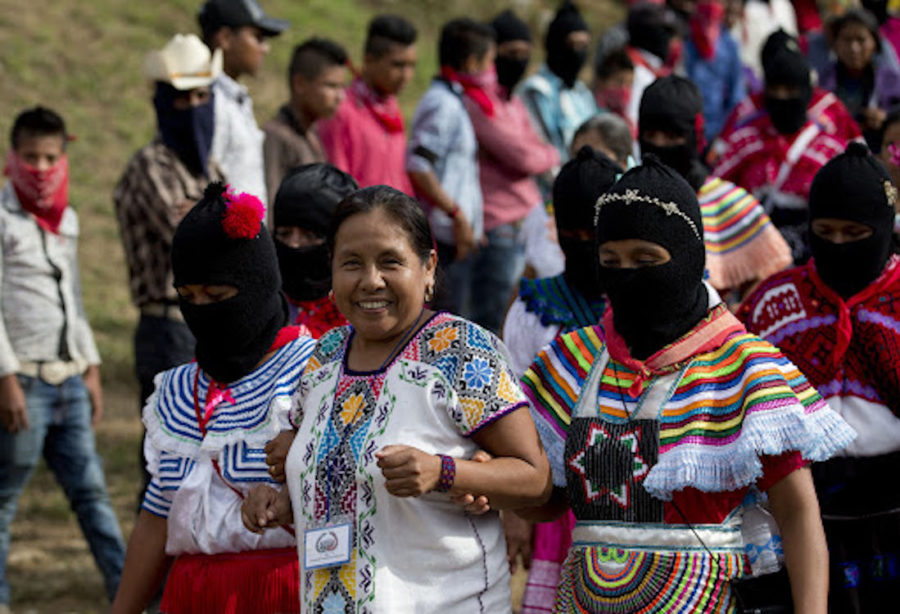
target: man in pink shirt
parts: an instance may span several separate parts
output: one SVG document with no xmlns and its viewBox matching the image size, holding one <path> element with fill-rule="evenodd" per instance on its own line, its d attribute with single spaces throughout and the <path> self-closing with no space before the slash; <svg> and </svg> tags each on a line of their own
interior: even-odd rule
<svg viewBox="0 0 900 614">
<path fill-rule="evenodd" d="M 353 176 L 361 187 L 385 184 L 412 195 L 413 190 L 405 169 L 406 143 L 403 118 L 396 97 L 412 78 L 417 57 L 415 28 L 406 20 L 399 16 L 383 15 L 375 18 L 370 22 L 365 46 L 362 70 L 348 89 L 346 97 L 332 118 L 319 122 L 320 137 L 329 160 L 335 166 Z"/>
<path fill-rule="evenodd" d="M 550 172 L 561 163 L 555 147 L 545 142 L 535 130 L 523 101 L 511 92 L 523 74 L 531 52 L 531 37 L 527 25 L 510 11 L 504 11 L 491 23 L 497 39 L 496 69 L 484 77 L 483 90 L 492 103 L 479 105 L 470 97 L 463 97 L 479 147 L 480 180 L 483 198 L 484 243 L 477 253 L 473 274 L 473 291 L 479 298 L 474 302 L 472 317 L 478 324 L 498 333 L 514 287 L 524 268 L 525 246 L 524 219 L 543 202 L 534 176 Z"/>
</svg>

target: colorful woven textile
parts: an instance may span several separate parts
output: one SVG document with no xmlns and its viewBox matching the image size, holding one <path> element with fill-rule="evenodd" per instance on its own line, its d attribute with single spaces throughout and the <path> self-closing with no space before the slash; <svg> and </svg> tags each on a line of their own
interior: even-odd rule
<svg viewBox="0 0 900 614">
<path fill-rule="evenodd" d="M 737 289 L 747 282 L 763 279 L 789 266 L 792 262 L 790 249 L 757 200 L 744 189 L 728 181 L 715 177 L 709 177 L 698 193 L 704 230 L 704 238 L 707 256 L 706 265 L 709 272 L 709 282 L 718 290 Z"/>
<path fill-rule="evenodd" d="M 430 454 L 446 454 L 456 458 L 470 458 L 478 448 L 470 435 L 528 403 L 505 356 L 505 349 L 494 335 L 463 319 L 444 313 L 433 316 L 383 370 L 356 373 L 347 366 L 347 350 L 352 342 L 352 327 L 337 328 L 321 337 L 298 387 L 291 420 L 299 428 L 285 465 L 298 535 L 308 527 L 339 519 L 353 523 L 351 562 L 332 568 L 307 569 L 300 542 L 302 612 L 494 612 L 509 608 L 510 592 L 503 534 L 496 512 L 471 517 L 443 493 L 429 493 L 419 497 L 396 497 L 387 492 L 375 452 L 391 444 L 414 446 Z"/>
<path fill-rule="evenodd" d="M 735 553 L 718 553 L 714 559 L 705 552 L 651 552 L 602 547 L 575 547 L 571 552 L 563 571 L 564 582 L 560 587 L 554 612 L 569 614 L 573 612 L 621 614 L 669 614 L 675 612 L 707 613 L 734 612 L 728 579 L 744 574 L 745 568 L 742 555 Z"/>
<path fill-rule="evenodd" d="M 770 344 L 749 333 L 735 331 L 717 348 L 669 365 L 667 371 L 681 373 L 671 398 L 659 409 L 659 460 L 644 480 L 644 487 L 657 497 L 668 500 L 673 492 L 689 487 L 708 492 L 730 491 L 753 484 L 763 474 L 759 455 L 778 455 L 795 449 L 807 460 L 824 460 L 849 443 L 854 433 L 828 408 L 800 371 Z M 565 486 L 562 450 L 571 420 L 571 414 L 592 365 L 605 346 L 594 328 L 586 328 L 561 336 L 540 354 L 523 378 L 524 389 L 532 401 L 538 426 L 551 460 L 556 485 Z M 639 394 L 634 394 L 632 386 L 642 374 L 611 357 L 605 368 L 597 396 L 597 417 L 614 422 L 626 421 L 656 377 L 652 375 Z M 673 345 L 690 341 L 691 332 Z M 673 350 L 671 345 L 659 353 Z"/>
<path fill-rule="evenodd" d="M 576 290 L 568 286 L 563 275 L 553 277 L 537 279 L 523 279 L 520 283 L 519 296 L 525 304 L 526 310 L 539 316 L 543 325 L 560 324 L 564 333 L 579 327 L 597 323 L 605 310 L 607 302 L 604 298 L 589 302 Z"/>
</svg>

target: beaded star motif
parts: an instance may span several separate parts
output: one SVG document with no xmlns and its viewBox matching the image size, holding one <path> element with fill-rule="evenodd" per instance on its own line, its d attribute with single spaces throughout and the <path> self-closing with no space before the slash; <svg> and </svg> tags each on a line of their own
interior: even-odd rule
<svg viewBox="0 0 900 614">
<path fill-rule="evenodd" d="M 667 216 L 676 215 L 685 221 L 690 227 L 698 240 L 702 240 L 701 234 L 693 220 L 685 213 L 681 210 L 675 202 L 664 202 L 657 198 L 641 194 L 638 189 L 627 189 L 622 193 L 607 193 L 600 196 L 596 202 L 595 206 L 594 221 L 595 227 L 598 221 L 600 212 L 605 205 L 614 202 L 620 201 L 624 202 L 626 206 L 636 202 L 646 203 L 657 207 L 663 210 Z"/>
</svg>

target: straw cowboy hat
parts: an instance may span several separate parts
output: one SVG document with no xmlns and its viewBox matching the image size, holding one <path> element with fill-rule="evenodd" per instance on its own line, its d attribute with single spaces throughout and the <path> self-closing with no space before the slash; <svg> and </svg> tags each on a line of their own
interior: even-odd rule
<svg viewBox="0 0 900 614">
<path fill-rule="evenodd" d="M 146 57 L 144 66 L 145 74 L 150 80 L 166 82 L 179 90 L 187 90 L 210 85 L 222 71 L 223 60 L 221 48 L 211 53 L 208 47 L 194 34 L 176 34 L 162 49 L 150 52 Z"/>
</svg>

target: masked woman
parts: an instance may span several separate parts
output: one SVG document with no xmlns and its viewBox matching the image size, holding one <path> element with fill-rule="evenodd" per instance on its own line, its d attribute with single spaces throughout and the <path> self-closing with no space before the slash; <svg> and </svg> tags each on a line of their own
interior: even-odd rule
<svg viewBox="0 0 900 614">
<path fill-rule="evenodd" d="M 603 155 L 585 145 L 560 171 L 553 185 L 554 213 L 560 245 L 566 257 L 566 270 L 559 276 L 530 280 L 522 279 L 517 297 L 508 311 L 504 325 L 503 338 L 509 350 L 516 373 L 521 376 L 542 349 L 561 334 L 599 323 L 605 310 L 607 302 L 597 278 L 597 270 L 594 255 L 593 212 L 596 199 L 612 186 L 622 169 Z M 569 549 L 574 518 L 570 513 L 552 522 L 534 525 L 508 512 L 504 519 L 510 563 L 515 567 L 517 555 L 521 554 L 530 565 L 522 606 L 523 614 L 548 610 L 552 607 L 562 565 Z"/>
<path fill-rule="evenodd" d="M 763 283 L 738 312 L 748 328 L 776 345 L 800 368 L 831 406 L 858 432 L 858 438 L 837 457 L 812 467 L 831 558 L 830 607 L 834 613 L 887 612 L 895 608 L 900 581 L 895 562 L 900 550 L 900 497 L 896 488 L 886 487 L 885 480 L 900 473 L 900 306 L 900 258 L 892 251 L 892 233 L 897 192 L 883 166 L 860 144 L 851 144 L 846 152 L 825 165 L 813 181 L 810 196 L 810 237 L 813 259 L 807 265 L 778 274 Z"/>
<path fill-rule="evenodd" d="M 628 172 L 597 203 L 595 222 L 600 281 L 610 302 L 600 335 L 597 327 L 586 327 L 560 337 L 542 351 L 523 378 L 551 464 L 555 489 L 552 501 L 534 514 L 546 517 L 571 507 L 577 520 L 555 607 L 556 612 L 732 612 L 736 604 L 730 581 L 749 572 L 742 535 L 741 502 L 752 488 L 768 493 L 775 518 L 781 527 L 796 611 L 825 613 L 827 552 L 807 461 L 823 460 L 851 441 L 854 433 L 823 401 L 800 372 L 772 346 L 747 332 L 702 280 L 705 257 L 701 216 L 694 191 L 679 175 L 649 155 L 642 166 Z"/>
<path fill-rule="evenodd" d="M 722 154 L 713 170 L 713 175 L 732 182 L 753 194 L 762 204 L 774 223 L 791 247 L 794 263 L 804 263 L 809 257 L 807 226 L 807 200 L 812 179 L 817 171 L 830 159 L 843 151 L 848 141 L 840 133 L 830 134 L 809 108 L 813 92 L 810 68 L 796 40 L 779 31 L 771 35 L 764 58 L 765 79 L 764 112 L 730 134 L 721 146 Z"/>
<path fill-rule="evenodd" d="M 417 201 L 391 188 L 376 186 L 361 190 L 339 204 L 329 234 L 335 302 L 351 324 L 322 336 L 299 385 L 291 420 L 298 430 L 286 462 L 287 490 L 280 492 L 266 485 L 255 490 L 243 507 L 246 527 L 256 531 L 293 520 L 298 536 L 303 612 L 510 612 L 510 589 L 502 530 L 496 512 L 473 517 L 449 498 L 468 493 L 484 494 L 497 509 L 528 507 L 547 500 L 550 490 L 549 469 L 522 392 L 500 340 L 477 325 L 450 314 L 435 313 L 423 306 L 433 297 L 436 256 L 427 219 Z M 495 457 L 485 462 L 467 461 L 479 447 Z"/>
<path fill-rule="evenodd" d="M 345 325 L 346 321 L 329 296 L 331 288 L 331 267 L 326 238 L 329 223 L 337 204 L 359 188 L 350 175 L 329 164 L 310 164 L 293 169 L 281 182 L 273 204 L 273 235 L 284 292 L 288 299 L 290 311 L 290 321 L 296 325 L 305 326 L 315 340 L 334 327 Z"/>
<path fill-rule="evenodd" d="M 141 612 L 169 572 L 160 608 L 165 614 L 187 613 L 294 612 L 298 610 L 296 543 L 293 533 L 282 529 L 261 536 L 248 532 L 241 523 L 240 506 L 250 487 L 269 480 L 263 448 L 267 441 L 289 426 L 290 396 L 315 344 L 296 327 L 286 327 L 288 316 L 272 240 L 262 221 L 265 209 L 255 196 L 229 194 L 221 183 L 209 185 L 202 200 L 191 209 L 175 231 L 172 249 L 174 282 L 184 318 L 197 340 L 196 361 L 164 372 L 156 376 L 156 389 L 144 408 L 143 419 L 147 432 L 145 454 L 151 480 L 128 547 L 124 571 L 112 612 Z"/>
<path fill-rule="evenodd" d="M 711 175 L 700 159 L 705 144 L 703 126 L 703 99 L 697 85 L 680 76 L 667 76 L 657 80 L 644 91 L 639 113 L 639 141 L 642 154 L 655 154 L 664 163 L 678 172 L 697 192 L 703 225 L 707 268 L 711 285 L 724 295 L 727 290 L 739 298 L 743 290 L 792 264 L 790 249 L 757 200 L 744 189 L 728 181 Z"/>
</svg>

